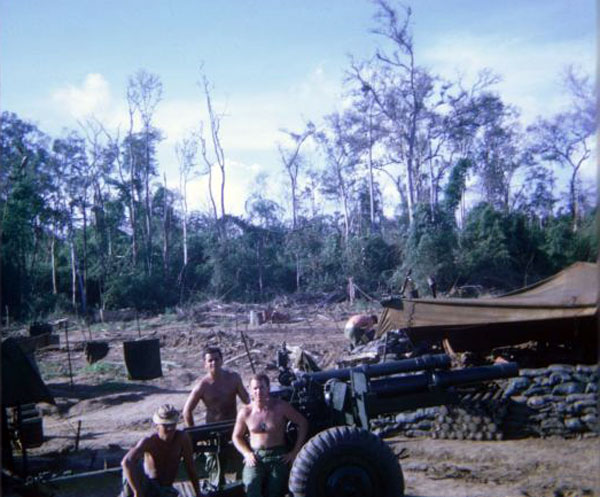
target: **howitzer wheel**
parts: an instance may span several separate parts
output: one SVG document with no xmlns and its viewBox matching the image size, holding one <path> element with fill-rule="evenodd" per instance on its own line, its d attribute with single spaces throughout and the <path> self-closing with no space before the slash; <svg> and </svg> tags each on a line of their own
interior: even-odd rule
<svg viewBox="0 0 600 497">
<path fill-rule="evenodd" d="M 399 497 L 404 495 L 404 481 L 401 467 L 396 456 L 389 446 L 373 433 L 359 428 L 343 426 L 331 428 L 320 432 L 306 443 L 298 455 L 292 467 L 288 487 L 295 497 Z"/>
</svg>

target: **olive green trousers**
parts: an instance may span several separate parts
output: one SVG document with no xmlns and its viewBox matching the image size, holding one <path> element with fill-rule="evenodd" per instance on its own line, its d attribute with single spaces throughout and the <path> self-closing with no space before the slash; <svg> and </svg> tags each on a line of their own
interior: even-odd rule
<svg viewBox="0 0 600 497">
<path fill-rule="evenodd" d="M 257 458 L 257 464 L 254 466 L 245 465 L 243 470 L 242 479 L 244 484 L 247 497 L 283 497 L 287 492 L 289 472 L 289 465 L 283 460 L 283 456 L 288 452 L 284 446 L 265 449 L 259 449 L 254 451 Z"/>
</svg>

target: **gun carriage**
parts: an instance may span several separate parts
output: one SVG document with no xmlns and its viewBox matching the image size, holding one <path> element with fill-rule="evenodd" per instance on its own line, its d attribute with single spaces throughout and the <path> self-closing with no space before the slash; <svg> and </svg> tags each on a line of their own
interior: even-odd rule
<svg viewBox="0 0 600 497">
<path fill-rule="evenodd" d="M 424 407 L 459 403 L 461 388 L 488 381 L 516 376 L 519 370 L 515 363 L 509 363 L 453 370 L 448 355 L 429 355 L 377 364 L 307 373 L 293 372 L 289 367 L 286 353 L 278 353 L 280 387 L 271 394 L 288 401 L 309 420 L 309 438 L 295 460 L 290 473 L 289 488 L 295 497 L 397 497 L 404 494 L 404 480 L 398 457 L 384 441 L 369 430 L 371 420 L 380 415 L 394 414 Z M 185 429 L 193 440 L 200 477 L 208 476 L 202 464 L 207 453 L 217 453 L 217 488 L 208 488 L 206 494 L 216 496 L 244 496 L 242 481 L 225 484 L 225 473 L 238 473 L 242 466 L 242 459 L 232 447 L 231 438 L 234 420 L 207 424 Z M 120 467 L 103 470 L 50 478 L 39 477 L 29 483 L 50 489 L 50 495 L 75 496 L 87 494 L 90 488 L 115 489 L 120 486 Z M 193 494 L 191 488 L 181 483 L 175 484 L 183 497 Z M 290 425 L 288 432 L 290 442 L 294 440 L 295 430 Z"/>
<path fill-rule="evenodd" d="M 283 355 L 279 353 L 280 387 L 271 393 L 289 402 L 309 420 L 309 439 L 294 462 L 290 476 L 290 489 L 295 497 L 397 497 L 404 494 L 404 480 L 398 458 L 387 444 L 369 430 L 371 419 L 378 416 L 413 410 L 424 407 L 459 403 L 459 388 L 488 381 L 516 376 L 519 370 L 515 363 L 509 363 L 452 370 L 450 357 L 444 354 L 423 356 L 378 364 L 308 373 L 292 373 Z M 233 422 L 209 424 L 187 429 L 198 452 L 223 451 L 231 438 Z M 233 486 L 222 489 L 223 495 L 233 491 Z M 295 434 L 291 426 L 287 433 L 292 440 Z"/>
</svg>

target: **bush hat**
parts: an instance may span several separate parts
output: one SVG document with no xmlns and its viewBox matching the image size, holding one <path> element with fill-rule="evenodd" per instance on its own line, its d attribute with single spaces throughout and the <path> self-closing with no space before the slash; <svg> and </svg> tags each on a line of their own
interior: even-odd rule
<svg viewBox="0 0 600 497">
<path fill-rule="evenodd" d="M 155 424 L 160 425 L 164 425 L 177 424 L 179 417 L 179 412 L 173 405 L 169 404 L 162 404 L 157 410 L 154 414 L 152 419 Z"/>
</svg>

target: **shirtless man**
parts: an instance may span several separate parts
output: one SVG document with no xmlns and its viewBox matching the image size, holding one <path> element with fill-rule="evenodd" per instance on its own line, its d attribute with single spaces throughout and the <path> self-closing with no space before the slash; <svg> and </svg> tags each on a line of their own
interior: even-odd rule
<svg viewBox="0 0 600 497">
<path fill-rule="evenodd" d="M 201 399 L 206 407 L 206 423 L 235 419 L 237 411 L 236 404 L 236 395 L 240 398 L 243 403 L 248 404 L 250 400 L 248 393 L 244 387 L 240 376 L 236 373 L 222 368 L 223 358 L 220 349 L 216 347 L 209 347 L 205 350 L 204 359 L 204 366 L 207 373 L 201 380 L 197 386 L 192 389 L 183 409 L 183 415 L 186 427 L 194 426 L 193 411 Z"/>
<path fill-rule="evenodd" d="M 251 404 L 243 407 L 238 413 L 232 439 L 235 446 L 244 458 L 243 480 L 247 497 L 283 497 L 287 490 L 289 467 L 302 447 L 308 433 L 308 423 L 304 416 L 286 402 L 270 396 L 270 384 L 268 376 L 264 374 L 258 374 L 253 376 L 250 382 Z M 286 447 L 285 434 L 288 420 L 297 425 L 298 435 L 294 446 L 290 452 Z M 249 441 L 244 437 L 249 432 Z"/>
<path fill-rule="evenodd" d="M 164 404 L 153 414 L 153 421 L 156 426 L 156 433 L 143 438 L 127 452 L 121 463 L 124 479 L 124 486 L 121 496 L 126 497 L 174 497 L 179 494 L 172 486 L 175 479 L 181 458 L 183 458 L 188 475 L 197 497 L 200 497 L 199 481 L 193 462 L 193 456 L 192 443 L 187 433 L 175 428 L 180 414 L 174 407 L 168 404 Z M 143 456 L 143 470 L 140 464 Z"/>
<path fill-rule="evenodd" d="M 237 411 L 236 397 L 240 398 L 243 403 L 248 404 L 250 400 L 248 393 L 244 387 L 240 376 L 236 373 L 222 368 L 223 358 L 220 349 L 216 347 L 206 347 L 204 355 L 204 366 L 207 373 L 201 380 L 197 386 L 193 388 L 182 410 L 186 427 L 194 426 L 193 411 L 201 399 L 206 407 L 205 423 L 230 420 L 235 420 Z M 228 460 L 232 461 L 239 460 L 239 456 L 231 446 L 226 446 L 217 454 L 213 452 L 206 454 L 205 469 L 209 476 L 209 482 L 218 488 L 225 483 L 224 469 Z M 230 466 L 236 466 L 235 461 Z"/>
<path fill-rule="evenodd" d="M 375 331 L 374 327 L 378 322 L 377 315 L 358 314 L 349 318 L 344 329 L 344 334 L 347 339 L 350 340 L 352 347 L 362 344 L 367 343 L 373 339 Z"/>
</svg>

